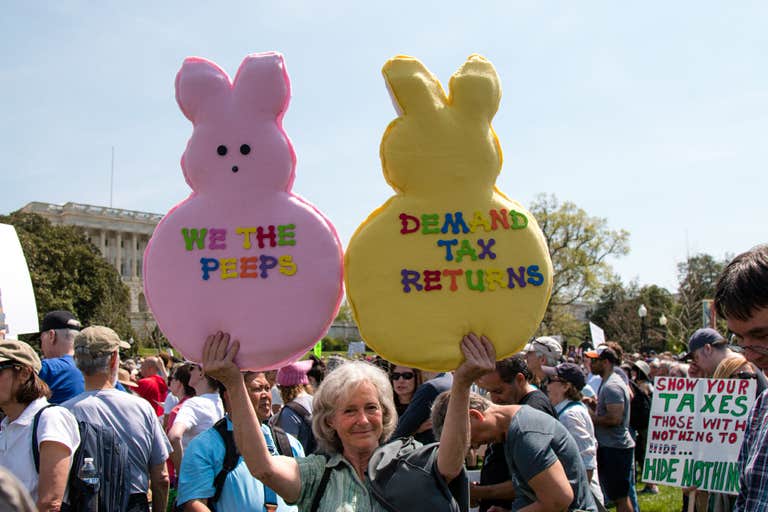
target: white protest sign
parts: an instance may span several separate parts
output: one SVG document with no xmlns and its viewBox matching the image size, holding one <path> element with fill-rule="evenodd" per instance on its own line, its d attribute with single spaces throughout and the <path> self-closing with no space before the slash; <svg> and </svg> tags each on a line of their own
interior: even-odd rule
<svg viewBox="0 0 768 512">
<path fill-rule="evenodd" d="M 594 347 L 598 347 L 600 345 L 605 344 L 605 337 L 603 329 L 590 321 L 589 325 L 591 336 L 592 342 Z"/>
<path fill-rule="evenodd" d="M 36 304 L 29 272 L 24 254 L 14 227 L 10 225 L 0 224 L 0 263 L 0 305 L 6 327 L 6 337 L 14 337 L 21 334 L 38 332 L 39 328 Z"/>
<path fill-rule="evenodd" d="M 695 379 L 664 377 L 656 377 L 655 382 L 655 391 L 652 402 L 645 461 L 642 477 L 642 481 L 681 487 L 696 487 L 700 490 L 731 494 L 739 494 L 739 474 L 737 460 L 747 423 L 748 413 L 752 406 L 756 390 L 756 379 Z"/>
<path fill-rule="evenodd" d="M 365 354 L 365 343 L 361 341 L 355 342 L 350 342 L 348 346 L 348 357 L 353 358 L 356 354 Z"/>
</svg>

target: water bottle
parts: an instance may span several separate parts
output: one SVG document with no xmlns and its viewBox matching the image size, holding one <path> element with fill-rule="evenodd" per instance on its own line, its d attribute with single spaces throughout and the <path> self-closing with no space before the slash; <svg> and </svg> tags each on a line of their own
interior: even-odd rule
<svg viewBox="0 0 768 512">
<path fill-rule="evenodd" d="M 100 478 L 92 457 L 86 457 L 78 473 L 78 477 L 94 494 L 99 492 L 100 485 Z"/>
</svg>

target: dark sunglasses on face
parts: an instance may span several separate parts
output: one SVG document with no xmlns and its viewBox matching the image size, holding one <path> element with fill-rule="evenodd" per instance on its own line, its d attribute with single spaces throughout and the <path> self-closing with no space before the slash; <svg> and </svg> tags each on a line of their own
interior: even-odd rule
<svg viewBox="0 0 768 512">
<path fill-rule="evenodd" d="M 739 372 L 738 372 L 733 375 L 735 378 L 742 379 L 756 379 L 758 378 L 756 373 L 745 371 L 741 371 Z"/>
<path fill-rule="evenodd" d="M 3 363 L 0 363 L 0 371 L 5 370 L 3 369 L 11 368 L 15 366 L 17 366 L 18 363 L 11 361 L 7 361 Z"/>
<path fill-rule="evenodd" d="M 394 381 L 399 379 L 402 378 L 406 380 L 412 380 L 415 376 L 414 372 L 392 372 L 390 375 L 390 380 Z"/>
</svg>

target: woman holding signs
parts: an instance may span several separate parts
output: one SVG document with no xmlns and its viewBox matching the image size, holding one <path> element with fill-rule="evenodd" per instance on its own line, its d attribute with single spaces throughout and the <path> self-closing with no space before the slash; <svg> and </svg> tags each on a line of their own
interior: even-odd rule
<svg viewBox="0 0 768 512">
<path fill-rule="evenodd" d="M 385 443 L 394 429 L 397 419 L 388 377 L 382 370 L 363 362 L 346 363 L 329 374 L 316 392 L 314 402 L 313 427 L 322 453 L 298 459 L 270 455 L 253 408 L 248 400 L 239 369 L 233 362 L 241 344 L 237 341 L 230 342 L 229 334 L 219 333 L 208 337 L 203 349 L 204 372 L 222 382 L 229 392 L 232 405 L 231 415 L 237 444 L 252 474 L 282 497 L 288 503 L 296 504 L 300 510 L 316 510 L 320 512 L 334 512 L 339 510 L 376 511 L 387 510 L 372 494 L 367 472 L 369 462 L 375 450 Z M 448 413 L 432 473 L 436 487 L 445 485 L 461 474 L 468 437 L 468 421 L 457 421 L 468 408 L 469 384 L 495 366 L 495 350 L 487 339 L 469 335 L 462 340 L 461 349 L 466 359 L 456 370 L 454 381 L 466 386 L 466 393 L 462 388 L 456 391 L 457 398 Z"/>
</svg>

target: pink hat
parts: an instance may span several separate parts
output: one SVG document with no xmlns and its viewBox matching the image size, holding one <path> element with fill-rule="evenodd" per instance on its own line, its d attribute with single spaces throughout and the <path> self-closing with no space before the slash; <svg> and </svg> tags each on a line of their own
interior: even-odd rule
<svg viewBox="0 0 768 512">
<path fill-rule="evenodd" d="M 279 369 L 276 379 L 278 385 L 283 386 L 290 386 L 308 384 L 309 382 L 307 375 L 307 372 L 313 367 L 313 360 L 305 360 L 293 363 Z"/>
</svg>

